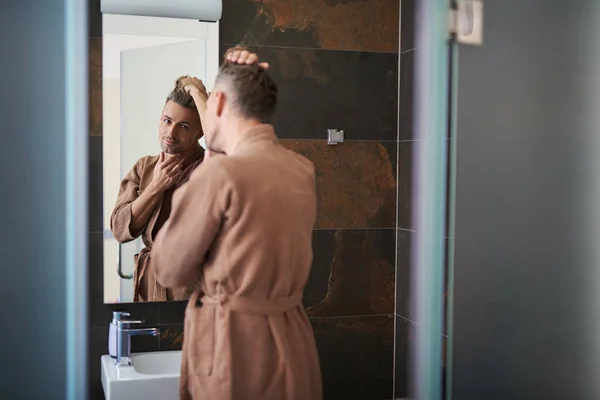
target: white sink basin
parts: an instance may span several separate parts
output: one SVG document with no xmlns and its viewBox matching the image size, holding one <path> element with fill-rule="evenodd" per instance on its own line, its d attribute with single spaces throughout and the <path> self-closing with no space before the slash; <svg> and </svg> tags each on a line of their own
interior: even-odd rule
<svg viewBox="0 0 600 400">
<path fill-rule="evenodd" d="M 178 400 L 181 358 L 181 351 L 161 351 L 163 352 L 135 353 L 131 354 L 132 366 L 116 368 L 114 359 L 107 355 L 101 357 L 102 384 L 104 389 L 106 400 L 172 400 Z"/>
</svg>

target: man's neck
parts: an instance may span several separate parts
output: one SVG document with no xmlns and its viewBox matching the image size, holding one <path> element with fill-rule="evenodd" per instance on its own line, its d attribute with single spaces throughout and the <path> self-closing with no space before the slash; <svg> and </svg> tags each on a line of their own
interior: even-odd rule
<svg viewBox="0 0 600 400">
<path fill-rule="evenodd" d="M 239 143 L 245 139 L 249 130 L 259 124 L 261 123 L 255 120 L 241 119 L 237 119 L 232 121 L 223 127 L 224 132 L 226 132 L 225 136 L 224 151 L 226 155 L 232 153 Z"/>
</svg>

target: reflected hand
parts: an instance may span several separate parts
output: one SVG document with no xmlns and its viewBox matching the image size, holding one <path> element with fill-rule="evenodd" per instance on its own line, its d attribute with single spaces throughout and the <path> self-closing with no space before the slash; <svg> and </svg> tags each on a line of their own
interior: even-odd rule
<svg viewBox="0 0 600 400">
<path fill-rule="evenodd" d="M 177 81 L 177 85 L 182 88 L 193 97 L 197 94 L 203 101 L 207 101 L 208 95 L 204 83 L 199 79 L 195 77 L 187 76 L 183 76 Z"/>
<path fill-rule="evenodd" d="M 173 156 L 166 160 L 165 152 L 161 152 L 159 159 L 154 169 L 153 176 L 150 186 L 157 193 L 161 193 L 167 190 L 173 186 L 180 176 L 183 170 L 183 163 L 178 156 Z"/>
<path fill-rule="evenodd" d="M 248 50 L 238 47 L 227 50 L 225 57 L 226 60 L 233 63 L 251 65 L 257 62 L 259 67 L 265 70 L 269 69 L 269 64 L 266 62 L 262 62 L 258 63 L 258 58 L 257 54 L 253 53 Z"/>
</svg>

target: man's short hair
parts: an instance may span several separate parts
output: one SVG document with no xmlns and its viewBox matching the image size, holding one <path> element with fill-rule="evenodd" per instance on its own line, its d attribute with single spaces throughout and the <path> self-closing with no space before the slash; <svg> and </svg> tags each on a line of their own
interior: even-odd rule
<svg viewBox="0 0 600 400">
<path fill-rule="evenodd" d="M 250 119 L 257 120 L 262 123 L 270 123 L 276 107 L 277 101 L 277 86 L 267 71 L 255 64 L 249 65 L 233 63 L 226 60 L 220 67 L 216 80 L 216 86 L 221 85 L 227 86 L 231 91 L 230 95 L 234 98 L 229 99 L 240 116 Z"/>
<path fill-rule="evenodd" d="M 173 90 L 169 94 L 166 99 L 165 104 L 170 101 L 172 101 L 182 107 L 190 109 L 196 109 L 196 105 L 191 95 L 181 86 L 181 81 L 188 76 L 183 76 L 178 78 L 175 82 L 175 86 Z"/>
</svg>

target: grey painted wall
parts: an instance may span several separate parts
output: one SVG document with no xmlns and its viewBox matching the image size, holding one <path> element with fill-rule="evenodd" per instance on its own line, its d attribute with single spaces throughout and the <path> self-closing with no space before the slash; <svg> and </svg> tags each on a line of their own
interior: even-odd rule
<svg viewBox="0 0 600 400">
<path fill-rule="evenodd" d="M 600 26 L 600 4 L 595 0 L 548 1 L 540 0 L 485 1 L 484 47 L 460 46 L 459 77 L 455 279 L 453 357 L 453 399 L 600 399 L 597 375 L 599 364 L 600 283 L 596 250 L 598 239 L 598 160 L 600 156 L 600 61 L 600 36 L 595 26 Z"/>
</svg>

